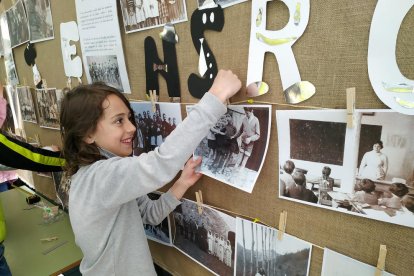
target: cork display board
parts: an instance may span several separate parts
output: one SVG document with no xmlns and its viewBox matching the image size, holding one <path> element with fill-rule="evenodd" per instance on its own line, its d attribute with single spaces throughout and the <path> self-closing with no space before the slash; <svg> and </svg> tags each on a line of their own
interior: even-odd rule
<svg viewBox="0 0 414 276">
<path fill-rule="evenodd" d="M 314 244 L 309 275 L 321 275 L 324 246 L 330 249 L 376 267 L 381 243 L 387 246 L 385 270 L 396 275 L 412 275 L 414 260 L 414 229 L 297 203 L 278 198 L 279 173 L 278 140 L 275 110 L 324 108 L 329 109 L 346 109 L 346 88 L 356 87 L 356 109 L 387 108 L 377 96 L 371 85 L 368 73 L 368 42 L 371 22 L 378 0 L 358 1 L 329 1 L 315 0 L 310 3 L 309 21 L 304 33 L 292 47 L 293 52 L 302 80 L 310 81 L 316 88 L 316 94 L 308 100 L 295 106 L 286 105 L 277 61 L 273 53 L 266 53 L 262 78 L 270 87 L 269 92 L 253 99 L 255 104 L 272 104 L 272 116 L 269 145 L 265 161 L 252 193 L 247 193 L 205 176 L 185 194 L 185 198 L 195 200 L 195 191 L 202 190 L 204 203 L 229 211 L 230 215 L 240 214 L 245 217 L 256 218 L 273 227 L 278 227 L 280 213 L 284 210 L 288 212 L 286 228 L 287 233 Z M 246 86 L 250 31 L 251 0 L 224 9 L 224 28 L 220 31 L 205 31 L 204 35 L 216 60 L 218 68 L 231 69 L 242 80 L 242 91 L 229 101 L 235 103 L 247 101 Z M 63 22 L 76 21 L 75 1 L 63 1 L 51 0 L 51 5 L 55 36 L 53 40 L 36 43 L 37 58 L 36 63 L 48 86 L 60 89 L 66 86 L 66 78 L 61 54 L 59 25 Z M 144 41 L 147 36 L 153 37 L 156 43 L 159 57 L 163 61 L 162 42 L 159 37 L 162 27 L 125 34 L 119 0 L 117 2 L 118 16 L 128 76 L 132 92 L 126 96 L 132 100 L 146 100 L 146 81 L 144 51 Z M 181 94 L 182 113 L 185 118 L 185 104 L 193 104 L 199 101 L 188 92 L 187 82 L 190 75 L 198 72 L 199 57 L 192 41 L 190 19 L 197 6 L 197 0 L 187 0 L 186 5 L 189 20 L 174 25 L 180 41 L 176 45 Z M 149 241 L 152 254 L 155 262 L 175 275 L 210 275 L 212 274 L 175 249 Z M 409 11 L 403 21 L 397 37 L 396 59 L 401 72 L 407 79 L 414 79 L 414 5 Z M 267 1 L 267 30 L 277 30 L 283 28 L 289 20 L 289 10 L 282 1 Z M 61 145 L 59 130 L 41 128 L 37 124 L 24 122 L 27 137 L 33 137 L 38 133 L 42 147 L 53 144 Z M 24 44 L 13 49 L 15 63 L 21 85 L 28 85 L 34 88 L 32 69 L 24 61 Z M 33 179 L 36 190 L 55 200 L 53 180 L 34 174 Z M 161 103 L 169 101 L 165 79 L 159 77 Z M 0 7 L 6 11 L 13 3 L 9 0 L 3 0 Z M 4 83 L 6 77 L 4 65 L 1 61 L 0 78 Z M 75 43 L 78 55 L 82 56 L 79 43 Z M 72 77 L 72 84 L 76 85 L 78 81 Z M 87 83 L 84 73 L 82 83 Z"/>
</svg>

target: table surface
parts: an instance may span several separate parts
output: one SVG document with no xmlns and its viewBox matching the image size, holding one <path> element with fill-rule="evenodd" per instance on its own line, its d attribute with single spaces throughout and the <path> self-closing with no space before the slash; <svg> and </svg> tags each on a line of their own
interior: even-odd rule
<svg viewBox="0 0 414 276">
<path fill-rule="evenodd" d="M 4 242 L 6 259 L 14 276 L 37 275 L 49 275 L 62 272 L 79 264 L 82 257 L 82 252 L 76 245 L 74 239 L 74 235 L 70 224 L 69 217 L 66 213 L 56 222 L 44 225 L 42 215 L 43 210 L 37 207 L 27 210 L 32 205 L 28 205 L 24 199 L 29 195 L 20 189 L 16 188 L 0 194 L 0 198 L 3 208 L 5 216 L 7 231 L 7 235 Z M 50 242 L 41 242 L 41 238 L 58 237 L 58 239 Z M 46 254 L 44 252 L 62 243 L 67 242 Z M 43 200 L 47 205 L 51 205 L 45 200 Z"/>
</svg>

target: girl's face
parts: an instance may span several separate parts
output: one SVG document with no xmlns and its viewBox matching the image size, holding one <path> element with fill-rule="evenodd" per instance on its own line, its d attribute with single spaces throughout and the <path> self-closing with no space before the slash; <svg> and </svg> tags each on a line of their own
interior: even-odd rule
<svg viewBox="0 0 414 276">
<path fill-rule="evenodd" d="M 130 119 L 132 115 L 128 108 L 118 96 L 110 94 L 103 103 L 104 112 L 98 122 L 95 132 L 87 136 L 86 142 L 90 144 L 94 143 L 98 146 L 118 156 L 123 157 L 129 156 L 132 152 L 132 143 L 136 128 L 131 122 Z"/>
</svg>

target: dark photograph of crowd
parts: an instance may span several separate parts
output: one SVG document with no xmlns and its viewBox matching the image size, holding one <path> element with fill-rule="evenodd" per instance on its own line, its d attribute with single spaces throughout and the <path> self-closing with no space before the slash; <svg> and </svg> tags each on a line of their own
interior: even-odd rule
<svg viewBox="0 0 414 276">
<path fill-rule="evenodd" d="M 216 274 L 221 275 L 233 275 L 234 271 L 235 238 L 236 226 L 236 219 L 223 213 L 208 207 L 203 207 L 203 211 L 200 215 L 196 203 L 188 200 L 183 200 L 183 203 L 176 208 L 173 213 L 175 228 L 175 235 L 173 235 L 173 243 L 178 249 Z"/>
<path fill-rule="evenodd" d="M 176 127 L 181 121 L 181 112 L 180 105 L 175 103 L 159 103 L 155 104 L 155 111 L 154 113 L 150 102 L 131 102 L 131 105 L 134 111 L 135 121 L 137 125 L 137 134 L 134 141 L 134 155 L 138 156 L 142 153 L 147 153 L 153 150 L 162 144 L 166 138 Z"/>
<path fill-rule="evenodd" d="M 122 84 L 121 75 L 120 77 L 119 67 L 116 55 L 108 55 L 106 56 L 87 56 L 87 61 L 90 78 L 92 83 L 98 82 L 102 82 L 119 90 L 124 93 L 124 90 Z"/>
</svg>

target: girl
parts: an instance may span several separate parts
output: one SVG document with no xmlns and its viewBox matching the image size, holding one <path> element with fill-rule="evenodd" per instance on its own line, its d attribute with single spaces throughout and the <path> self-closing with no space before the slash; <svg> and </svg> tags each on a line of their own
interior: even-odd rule
<svg viewBox="0 0 414 276">
<path fill-rule="evenodd" d="M 115 89 L 107 86 L 98 84 L 78 87 L 67 94 L 62 102 L 61 119 L 61 129 L 67 173 L 72 176 L 69 198 L 69 214 L 77 245 L 81 248 L 84 256 L 80 265 L 80 270 L 83 275 L 156 275 L 144 231 L 143 223 L 157 225 L 178 205 L 185 191 L 199 179 L 201 175 L 195 172 L 195 167 L 201 163 L 201 159 L 188 161 L 181 175 L 168 192 L 164 194 L 156 201 L 149 200 L 146 194 L 160 188 L 171 181 L 219 117 L 226 112 L 225 102 L 241 88 L 241 81 L 230 71 L 220 70 L 210 90 L 196 106 L 183 122 L 170 134 L 162 145 L 151 152 L 142 154 L 138 157 L 131 157 L 132 145 L 136 130 L 133 112 L 125 96 Z"/>
</svg>

